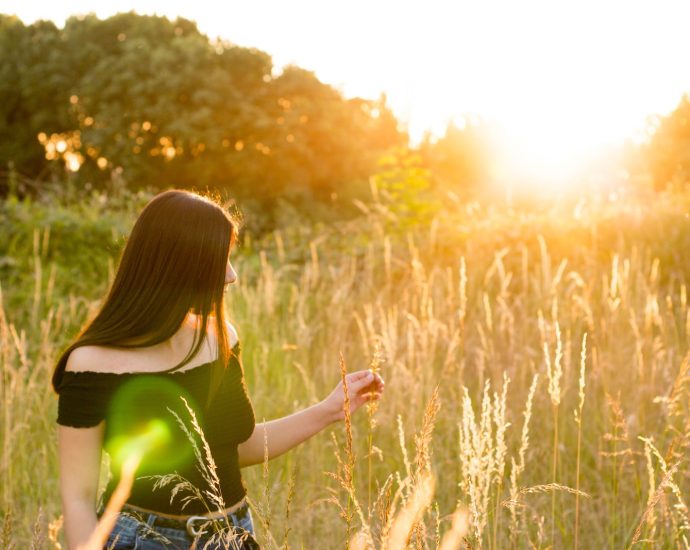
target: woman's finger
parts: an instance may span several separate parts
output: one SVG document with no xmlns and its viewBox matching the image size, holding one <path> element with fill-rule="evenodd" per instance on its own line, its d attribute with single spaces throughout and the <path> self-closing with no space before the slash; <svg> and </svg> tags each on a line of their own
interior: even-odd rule
<svg viewBox="0 0 690 550">
<path fill-rule="evenodd" d="M 348 374 L 347 376 L 347 380 L 348 382 L 352 381 L 353 382 L 359 380 L 368 376 L 371 374 L 373 374 L 372 371 L 368 369 L 363 369 L 365 370 L 356 371 Z"/>
<path fill-rule="evenodd" d="M 365 371 L 364 370 L 364 374 L 358 377 L 353 381 L 348 384 L 349 388 L 356 393 L 357 393 L 364 388 L 372 384 L 375 380 L 373 373 Z M 352 373 L 355 374 L 360 374 L 358 373 Z"/>
<path fill-rule="evenodd" d="M 351 373 L 347 375 L 347 383 L 349 384 L 352 382 L 359 380 L 363 378 L 370 378 L 370 375 L 374 375 L 372 381 L 376 381 L 377 384 L 383 385 L 384 381 L 378 373 L 374 373 L 368 369 L 358 371 Z"/>
</svg>

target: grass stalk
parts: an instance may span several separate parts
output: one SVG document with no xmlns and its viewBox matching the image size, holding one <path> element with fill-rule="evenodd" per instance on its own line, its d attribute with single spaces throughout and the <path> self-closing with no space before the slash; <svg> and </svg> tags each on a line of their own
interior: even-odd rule
<svg viewBox="0 0 690 550">
<path fill-rule="evenodd" d="M 581 451 L 582 441 L 582 417 L 585 398 L 585 373 L 587 333 L 585 333 L 582 340 L 579 385 L 579 396 L 578 407 L 575 411 L 575 418 L 578 428 L 576 459 L 576 489 L 579 493 L 580 486 Z M 580 503 L 579 494 L 577 493 L 575 499 L 575 507 L 574 546 L 575 550 L 578 550 L 579 546 L 580 516 Z"/>
</svg>

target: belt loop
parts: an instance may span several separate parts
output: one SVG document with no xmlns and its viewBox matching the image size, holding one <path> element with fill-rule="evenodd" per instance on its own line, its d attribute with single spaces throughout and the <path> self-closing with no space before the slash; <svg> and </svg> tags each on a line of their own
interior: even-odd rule
<svg viewBox="0 0 690 550">
<path fill-rule="evenodd" d="M 148 516 L 146 523 L 147 523 L 149 527 L 153 527 L 153 526 L 158 516 L 154 515 L 156 514 L 149 513 Z"/>
</svg>

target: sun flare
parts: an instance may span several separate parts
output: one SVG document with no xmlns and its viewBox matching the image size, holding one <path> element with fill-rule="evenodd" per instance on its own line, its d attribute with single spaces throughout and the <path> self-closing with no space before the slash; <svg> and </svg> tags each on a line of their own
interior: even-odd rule
<svg viewBox="0 0 690 550">
<path fill-rule="evenodd" d="M 441 137 L 449 120 L 471 115 L 489 120 L 496 129 L 495 171 L 503 181 L 526 181 L 548 190 L 572 184 L 595 155 L 601 155 L 609 145 L 643 133 L 648 115 L 668 114 L 690 88 L 690 73 L 682 70 L 690 43 L 684 24 L 690 16 L 690 5 L 676 0 L 660 0 L 652 9 L 643 3 L 585 1 L 563 4 L 542 0 L 467 2 L 394 3 L 354 1 L 340 7 L 297 0 L 287 3 L 271 2 L 269 19 L 262 3 L 226 4 L 202 0 L 192 3 L 152 0 L 145 7 L 124 2 L 104 1 L 96 7 L 84 0 L 74 0 L 66 5 L 10 2 L 8 8 L 27 21 L 48 17 L 61 24 L 69 15 L 94 11 L 102 18 L 135 7 L 141 13 L 190 18 L 211 38 L 221 37 L 241 46 L 258 48 L 270 54 L 277 73 L 287 64 L 298 64 L 349 96 L 376 98 L 385 93 L 389 105 L 408 130 L 413 145 L 427 132 Z"/>
</svg>

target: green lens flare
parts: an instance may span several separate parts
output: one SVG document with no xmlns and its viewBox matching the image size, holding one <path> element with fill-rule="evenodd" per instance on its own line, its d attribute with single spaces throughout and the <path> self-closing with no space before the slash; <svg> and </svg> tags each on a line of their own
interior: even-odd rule
<svg viewBox="0 0 690 550">
<path fill-rule="evenodd" d="M 124 463 L 127 458 L 132 455 L 137 455 L 143 459 L 151 452 L 160 447 L 168 444 L 172 439 L 171 431 L 167 424 L 160 419 L 152 419 L 148 424 L 144 432 L 138 435 L 132 436 L 121 436 L 113 438 L 109 446 L 112 459 L 119 464 Z"/>
<path fill-rule="evenodd" d="M 105 447 L 115 468 L 119 470 L 129 456 L 137 455 L 141 457 L 141 462 L 137 471 L 139 475 L 150 475 L 181 468 L 192 463 L 194 459 L 193 448 L 187 435 L 180 425 L 181 420 L 192 434 L 190 416 L 181 398 L 184 397 L 197 414 L 199 410 L 194 399 L 189 392 L 170 379 L 159 376 L 142 375 L 134 377 L 121 385 L 111 401 L 106 422 Z"/>
</svg>

